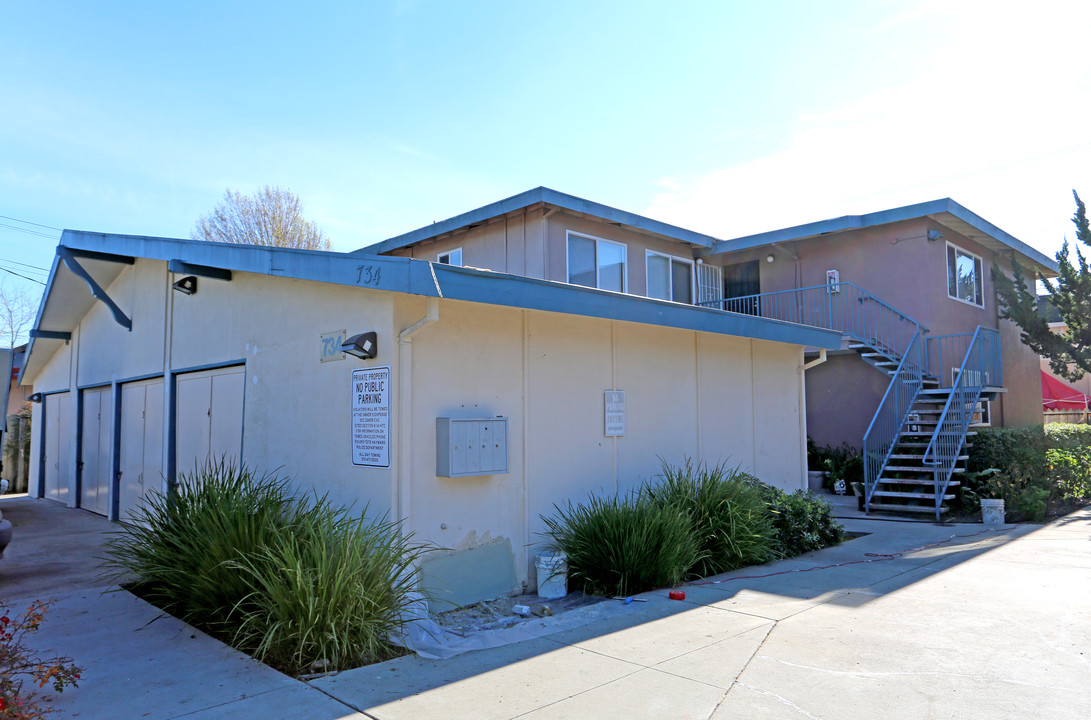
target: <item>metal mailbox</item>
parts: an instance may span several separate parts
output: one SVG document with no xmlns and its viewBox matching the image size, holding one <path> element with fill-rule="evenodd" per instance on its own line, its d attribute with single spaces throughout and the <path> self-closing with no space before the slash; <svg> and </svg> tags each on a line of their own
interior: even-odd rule
<svg viewBox="0 0 1091 720">
<path fill-rule="evenodd" d="M 464 477 L 501 474 L 506 474 L 509 470 L 507 421 L 506 417 L 482 418 L 452 418 L 442 417 L 436 419 L 436 435 L 437 447 L 436 474 L 440 477 Z"/>
</svg>

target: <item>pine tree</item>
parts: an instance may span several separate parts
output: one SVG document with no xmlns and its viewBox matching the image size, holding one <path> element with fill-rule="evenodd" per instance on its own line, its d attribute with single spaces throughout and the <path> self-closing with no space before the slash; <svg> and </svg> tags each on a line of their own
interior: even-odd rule
<svg viewBox="0 0 1091 720">
<path fill-rule="evenodd" d="M 1011 320 L 1021 328 L 1021 340 L 1040 355 L 1047 358 L 1054 373 L 1071 381 L 1078 380 L 1091 371 L 1091 271 L 1078 243 L 1091 247 L 1091 234 L 1085 205 L 1074 190 L 1077 210 L 1072 220 L 1076 226 L 1075 265 L 1071 260 L 1069 244 L 1067 239 L 1056 257 L 1059 275 L 1054 281 L 1038 276 L 1048 290 L 1048 298 L 1039 298 L 1028 283 L 1021 267 L 1014 263 L 1011 278 L 994 266 L 992 274 L 999 298 L 1001 317 Z M 1054 308 L 1067 328 L 1062 334 L 1051 330 L 1043 313 L 1045 301 Z"/>
</svg>

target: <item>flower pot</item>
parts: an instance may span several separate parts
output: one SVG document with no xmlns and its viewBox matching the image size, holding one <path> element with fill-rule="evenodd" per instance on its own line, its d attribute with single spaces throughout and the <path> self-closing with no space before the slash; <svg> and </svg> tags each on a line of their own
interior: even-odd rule
<svg viewBox="0 0 1091 720">
<path fill-rule="evenodd" d="M 983 523 L 987 525 L 1002 525 L 1005 521 L 1005 501 L 1002 499 L 981 499 L 981 506 Z"/>
<path fill-rule="evenodd" d="M 812 492 L 818 493 L 822 491 L 826 474 L 825 471 L 816 471 L 812 470 L 807 472 L 808 480 L 808 489 Z"/>
</svg>

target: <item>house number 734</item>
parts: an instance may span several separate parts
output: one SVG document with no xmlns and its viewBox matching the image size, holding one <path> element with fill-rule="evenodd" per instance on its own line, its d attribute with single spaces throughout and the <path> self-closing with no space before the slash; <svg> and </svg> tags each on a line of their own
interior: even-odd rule
<svg viewBox="0 0 1091 720">
<path fill-rule="evenodd" d="M 370 265 L 362 265 L 357 268 L 358 271 L 357 284 L 370 285 L 379 286 L 381 278 L 381 267 L 377 267 Z"/>
</svg>

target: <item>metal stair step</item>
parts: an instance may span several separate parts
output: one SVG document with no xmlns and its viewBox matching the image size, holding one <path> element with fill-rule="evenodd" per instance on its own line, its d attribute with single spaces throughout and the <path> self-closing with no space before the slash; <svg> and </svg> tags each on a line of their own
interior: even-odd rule
<svg viewBox="0 0 1091 720">
<path fill-rule="evenodd" d="M 935 493 L 920 493 L 896 491 L 876 490 L 871 497 L 914 499 L 926 499 L 935 500 Z M 955 495 L 951 494 L 942 496 L 944 501 L 954 499 Z"/>
<path fill-rule="evenodd" d="M 877 484 L 882 485 L 888 484 L 893 485 L 933 485 L 934 481 L 931 477 L 927 479 L 901 478 L 889 478 L 883 477 L 878 479 Z M 960 486 L 960 481 L 953 480 L 948 483 L 948 487 L 956 486 Z"/>
<path fill-rule="evenodd" d="M 929 506 L 923 505 L 908 505 L 888 503 L 878 503 L 873 502 L 869 503 L 870 510 L 912 513 L 931 514 L 935 514 L 936 510 L 934 505 Z M 940 510 L 940 514 L 945 514 L 949 512 L 949 508 L 941 506 Z"/>
<path fill-rule="evenodd" d="M 924 455 L 900 454 L 893 454 L 889 456 L 890 460 L 900 459 L 917 460 L 921 460 Z M 955 458 L 956 462 L 966 460 L 968 459 L 968 455 L 960 455 Z M 922 443 L 923 448 L 927 446 Z"/>
</svg>

